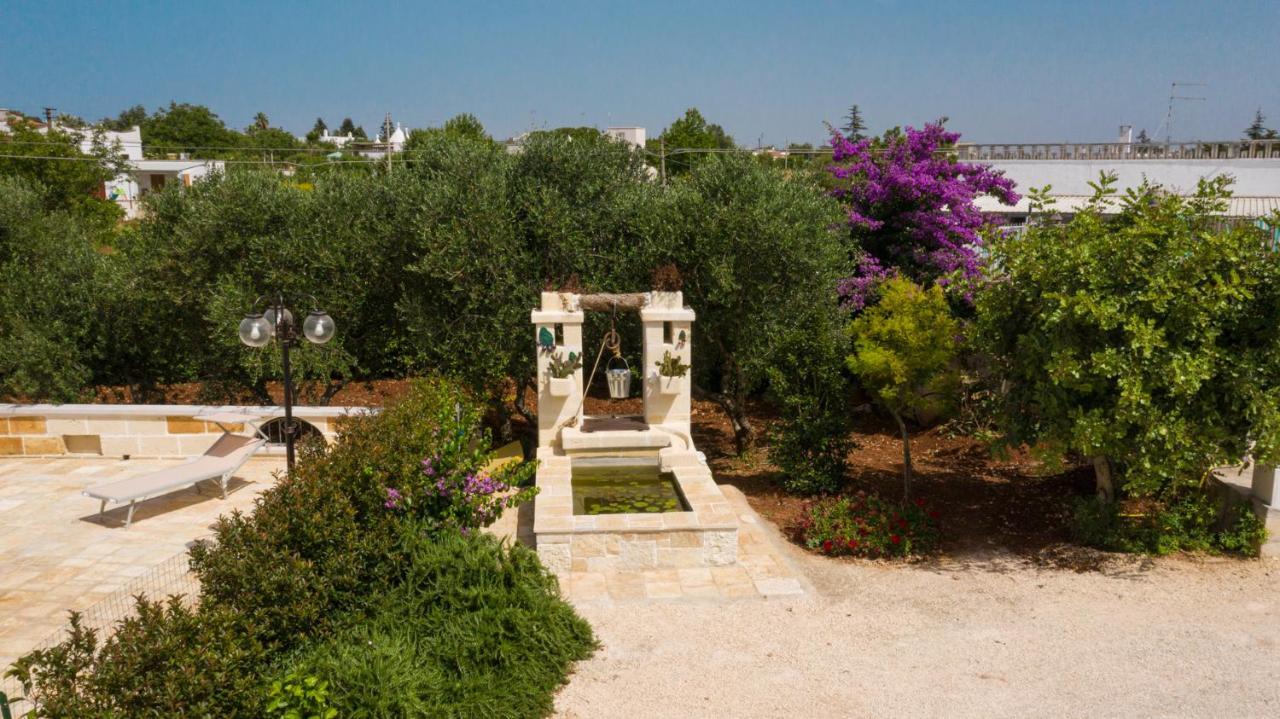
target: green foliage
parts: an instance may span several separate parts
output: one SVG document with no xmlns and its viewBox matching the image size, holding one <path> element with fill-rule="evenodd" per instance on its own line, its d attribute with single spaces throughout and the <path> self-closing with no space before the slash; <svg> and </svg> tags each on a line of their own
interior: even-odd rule
<svg viewBox="0 0 1280 719">
<path fill-rule="evenodd" d="M 655 362 L 659 375 L 665 377 L 671 377 L 676 378 L 685 376 L 691 367 L 691 365 L 684 363 L 680 357 L 667 351 L 659 361 Z"/>
<path fill-rule="evenodd" d="M 937 512 L 930 509 L 923 499 L 903 503 L 889 502 L 874 493 L 860 492 L 852 496 L 824 497 L 807 505 L 792 531 L 795 540 L 810 549 L 832 556 L 858 556 L 875 558 L 926 553 L 936 547 L 939 537 Z"/>
<path fill-rule="evenodd" d="M 351 118 L 345 117 L 342 121 L 336 134 L 342 136 L 350 135 L 357 139 L 363 140 L 367 139 L 367 134 L 363 127 L 355 125 Z"/>
<path fill-rule="evenodd" d="M 1209 494 L 1197 488 L 1166 501 L 1128 502 L 1106 502 L 1100 498 L 1078 499 L 1073 518 L 1073 533 L 1079 542 L 1106 550 L 1164 555 L 1180 551 L 1223 553 L 1256 556 L 1267 535 L 1266 529 L 1245 501 L 1231 502 L 1225 512 Z"/>
<path fill-rule="evenodd" d="M 781 485 L 789 492 L 800 494 L 828 493 L 837 491 L 843 485 L 848 453 L 853 444 L 850 438 L 849 381 L 843 370 L 846 347 L 843 324 L 844 314 L 833 304 L 808 308 L 782 336 L 767 371 L 769 396 L 781 415 L 770 431 L 769 457 L 782 471 Z"/>
<path fill-rule="evenodd" d="M 47 211 L 68 211 L 107 227 L 120 218 L 120 210 L 111 202 L 103 198 L 104 183 L 122 172 L 125 164 L 119 148 L 108 146 L 100 133 L 93 134 L 89 153 L 81 152 L 81 134 L 56 130 L 46 133 L 39 132 L 22 124 L 16 124 L 0 134 L 0 177 L 20 178 L 41 191 L 41 204 Z"/>
<path fill-rule="evenodd" d="M 235 513 L 218 519 L 212 542 L 200 542 L 191 549 L 191 564 L 202 585 L 198 610 L 176 599 L 164 604 L 139 600 L 137 617 L 122 622 L 113 637 L 101 642 L 75 618 L 67 642 L 22 657 L 13 672 L 47 716 L 263 716 L 268 702 L 267 674 L 287 656 L 350 628 L 376 613 L 398 592 L 422 591 L 418 571 L 431 571 L 436 577 L 462 573 L 467 591 L 488 581 L 507 587 L 496 562 L 449 566 L 460 531 L 473 532 L 510 504 L 527 499 L 533 490 L 524 490 L 499 503 L 478 500 L 483 493 L 465 490 L 490 461 L 488 437 L 479 427 L 480 408 L 451 383 L 435 380 L 417 385 L 405 400 L 376 415 L 350 418 L 332 449 L 308 446 L 298 467 L 256 500 L 253 515 Z M 583 627 L 554 591 L 554 579 L 544 574 L 513 589 L 505 604 L 537 607 L 576 627 Z M 532 464 L 512 463 L 491 475 L 511 485 L 525 481 L 534 469 Z M 506 635 L 479 633 L 471 645 L 478 658 L 505 652 L 507 644 L 485 645 Z M 388 487 L 399 487 L 412 506 L 394 507 L 387 502 Z M 532 632 L 521 656 L 528 659 L 547 646 Z M 524 576 L 542 571 L 533 554 L 522 555 Z M 563 678 L 564 662 L 557 653 L 545 673 Z M 292 695 L 288 680 L 282 678 L 281 692 Z M 430 458 L 434 470 L 427 474 L 422 459 Z M 484 579 L 484 569 L 500 574 L 497 579 Z M 430 556 L 430 570 L 415 565 Z M 535 615 L 529 626 L 547 626 Z M 470 619 L 457 617 L 460 630 Z"/>
<path fill-rule="evenodd" d="M 314 676 L 301 676 L 295 672 L 290 672 L 285 677 L 273 681 L 269 688 L 267 704 L 265 708 L 268 717 L 278 717 L 282 719 L 334 719 L 339 711 L 332 707 L 329 700 L 328 682 L 322 681 Z"/>
<path fill-rule="evenodd" d="M 73 401 L 81 397 L 99 365 L 114 346 L 108 331 L 108 318 L 120 295 L 112 276 L 113 258 L 103 254 L 97 246 L 104 236 L 98 224 L 64 211 L 48 212 L 44 209 L 41 189 L 28 180 L 0 176 L 0 395 L 37 400 Z"/>
<path fill-rule="evenodd" d="M 1125 194 L 1118 216 L 1103 215 L 1100 208 L 1115 203 L 1113 178 L 1103 177 L 1091 207 L 1065 223 L 1048 221 L 1032 226 L 1020 239 L 997 241 L 992 248 L 993 265 L 1001 271 L 978 298 L 978 343 L 990 356 L 994 375 L 1005 385 L 1001 421 L 1006 443 L 1038 444 L 1107 461 L 1123 488 L 1115 494 L 1171 500 L 1196 485 L 1211 467 L 1236 462 L 1249 451 L 1262 462 L 1280 458 L 1280 334 L 1271 319 L 1280 313 L 1280 258 L 1266 247 L 1264 234 L 1252 227 L 1223 224 L 1214 213 L 1226 198 L 1226 181 L 1202 182 L 1194 198 L 1181 198 L 1147 184 Z"/>
<path fill-rule="evenodd" d="M 289 663 L 292 673 L 319 677 L 330 686 L 330 704 L 351 719 L 411 716 L 494 717 L 536 717 L 551 713 L 553 692 L 563 683 L 571 663 L 587 657 L 595 646 L 590 629 L 558 596 L 557 581 L 542 568 L 532 551 L 520 546 L 505 547 L 489 535 L 465 537 L 454 534 L 430 542 L 412 530 L 404 532 L 405 573 L 396 589 L 386 595 L 378 605 L 327 640 L 309 646 Z"/>
<path fill-rule="evenodd" d="M 292 476 L 262 495 L 252 515 L 234 514 L 220 518 L 214 529 L 215 543 L 192 548 L 192 566 L 202 581 L 202 601 L 238 610 L 269 642 L 288 643 L 308 634 L 323 632 L 335 610 L 363 605 L 371 589 L 386 585 L 392 528 L 388 518 L 411 519 L 439 530 L 473 529 L 494 520 L 506 505 L 478 507 L 457 485 L 468 475 L 479 475 L 490 459 L 488 437 L 480 427 L 481 409 L 454 386 L 440 379 L 419 382 L 409 395 L 377 415 L 348 417 L 336 444 L 321 454 L 311 449 Z M 535 470 L 532 464 L 514 463 L 493 474 L 511 487 L 520 484 Z M 390 511 L 386 504 L 390 487 L 412 502 L 412 511 Z M 446 479 L 450 493 L 436 492 L 436 481 Z M 423 459 L 431 459 L 434 475 L 424 473 Z M 515 502 L 531 497 L 532 488 L 515 495 Z"/>
<path fill-rule="evenodd" d="M 225 157 L 240 144 L 242 136 L 226 126 L 220 118 L 206 106 L 171 102 L 167 108 L 159 109 L 141 124 L 143 143 L 148 153 L 154 156 L 163 156 L 168 153 L 186 152 L 195 158 Z"/>
<path fill-rule="evenodd" d="M 957 375 L 952 366 L 957 352 L 959 325 L 951 315 L 942 289 L 935 285 L 926 290 L 901 277 L 892 277 L 881 283 L 878 303 L 860 313 L 850 326 L 850 333 L 854 340 L 854 351 L 847 359 L 848 367 L 881 406 L 892 415 L 899 427 L 904 442 L 904 497 L 909 497 L 912 471 L 909 435 L 903 418 L 909 413 L 938 411 L 954 401 L 957 394 Z"/>
<path fill-rule="evenodd" d="M 832 228 L 839 222 L 838 204 L 806 181 L 790 179 L 780 171 L 759 165 L 744 155 L 724 155 L 710 159 L 669 189 L 670 221 L 673 241 L 662 248 L 663 256 L 649 267 L 673 261 L 682 272 L 685 301 L 698 310 L 698 324 L 693 348 L 694 384 L 729 413 L 740 452 L 752 443 L 755 433 L 746 416 L 746 397 L 764 386 L 775 352 L 801 308 L 836 305 L 835 280 L 846 273 L 846 257 Z"/>
<path fill-rule="evenodd" d="M 686 174 L 699 164 L 709 159 L 713 153 L 680 153 L 679 150 L 700 150 L 732 149 L 736 146 L 732 137 L 728 135 L 722 127 L 717 124 L 707 122 L 698 109 L 691 107 L 685 111 L 684 115 L 671 123 L 657 138 L 647 142 L 647 149 L 653 153 L 661 153 L 664 147 L 668 154 L 666 158 L 666 167 L 668 174 L 674 176 Z"/>
<path fill-rule="evenodd" d="M 104 118 L 99 122 L 105 129 L 119 132 L 128 131 L 135 127 L 139 127 L 147 120 L 147 113 L 145 107 L 139 104 L 121 111 L 116 118 Z"/>
<path fill-rule="evenodd" d="M 36 717 L 250 716 L 260 714 L 259 693 L 254 676 L 266 658 L 264 647 L 245 634 L 237 617 L 217 606 L 193 611 L 177 596 L 163 603 L 139 597 L 135 615 L 121 622 L 111 637 L 101 641 L 96 631 L 84 627 L 79 616 L 73 612 L 67 639 L 51 648 L 33 651 L 16 661 L 9 673 L 23 684 L 27 698 L 37 705 Z"/>
<path fill-rule="evenodd" d="M 934 286 L 924 289 L 906 279 L 892 278 L 883 282 L 878 303 L 860 314 L 849 327 L 854 343 L 854 351 L 847 361 L 848 367 L 881 404 L 896 417 L 912 412 L 934 410 L 952 398 L 949 386 L 955 377 L 947 371 L 956 355 L 959 325 L 951 315 L 941 288 Z"/>
</svg>

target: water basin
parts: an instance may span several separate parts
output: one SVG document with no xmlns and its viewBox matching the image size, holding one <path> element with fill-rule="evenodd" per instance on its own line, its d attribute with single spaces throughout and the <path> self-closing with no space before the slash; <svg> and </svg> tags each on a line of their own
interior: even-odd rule
<svg viewBox="0 0 1280 719">
<path fill-rule="evenodd" d="M 575 460 L 572 470 L 573 514 L 588 515 L 633 513 L 637 514 L 690 511 L 690 507 L 681 493 L 673 474 L 660 472 L 657 462 L 638 462 L 632 458 L 623 462 L 607 459 Z"/>
</svg>

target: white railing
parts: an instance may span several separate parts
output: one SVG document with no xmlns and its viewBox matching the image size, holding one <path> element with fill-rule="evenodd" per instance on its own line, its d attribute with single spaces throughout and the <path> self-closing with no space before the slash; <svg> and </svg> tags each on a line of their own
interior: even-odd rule
<svg viewBox="0 0 1280 719">
<path fill-rule="evenodd" d="M 1232 159 L 1280 159 L 1280 139 L 1271 140 L 1205 141 L 1166 143 L 1153 142 L 1141 143 L 1010 143 L 980 144 L 960 143 L 954 149 L 957 159 L 968 161 L 1031 160 L 1209 160 Z"/>
</svg>

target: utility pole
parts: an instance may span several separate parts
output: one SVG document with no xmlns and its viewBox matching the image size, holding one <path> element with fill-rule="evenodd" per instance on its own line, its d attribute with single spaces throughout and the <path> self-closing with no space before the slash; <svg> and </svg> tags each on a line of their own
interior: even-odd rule
<svg viewBox="0 0 1280 719">
<path fill-rule="evenodd" d="M 665 137 L 660 136 L 660 142 L 661 174 L 662 184 L 664 187 L 667 185 L 666 164 Z"/>
<path fill-rule="evenodd" d="M 391 112 L 387 112 L 385 117 L 384 124 L 384 147 L 386 154 L 387 168 L 389 174 L 392 167 L 392 146 L 391 142 L 392 126 Z"/>
<path fill-rule="evenodd" d="M 1173 131 L 1173 121 L 1174 103 L 1179 100 L 1184 101 L 1206 101 L 1205 97 L 1180 96 L 1176 94 L 1178 86 L 1187 87 L 1195 86 L 1204 87 L 1208 87 L 1207 83 L 1195 82 L 1173 82 L 1171 85 L 1171 90 L 1168 102 L 1168 107 L 1165 121 L 1166 135 L 1166 146 L 1170 145 L 1172 141 Z"/>
</svg>

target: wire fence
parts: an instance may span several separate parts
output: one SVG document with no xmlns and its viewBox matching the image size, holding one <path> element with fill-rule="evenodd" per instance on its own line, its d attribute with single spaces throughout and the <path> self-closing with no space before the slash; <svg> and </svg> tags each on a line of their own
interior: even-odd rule
<svg viewBox="0 0 1280 719">
<path fill-rule="evenodd" d="M 182 552 L 149 569 L 115 592 L 79 611 L 83 627 L 94 630 L 98 634 L 99 642 L 113 634 L 120 622 L 136 614 L 136 597 L 141 594 L 152 600 L 165 600 L 179 594 L 185 604 L 194 605 L 198 599 L 200 587 L 198 580 L 190 569 L 188 553 Z M 17 698 L 25 696 L 24 688 L 15 678 L 0 676 L 0 691 L 10 698 L 14 718 L 24 716 L 34 708 L 30 702 Z M 50 634 L 25 652 L 51 649 L 69 638 L 68 625 Z"/>
</svg>

